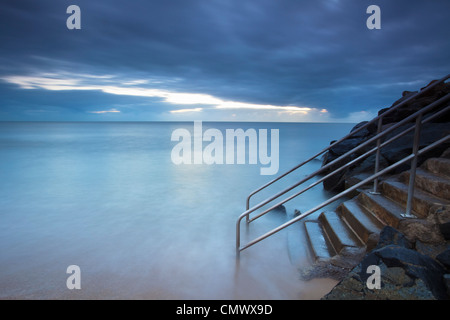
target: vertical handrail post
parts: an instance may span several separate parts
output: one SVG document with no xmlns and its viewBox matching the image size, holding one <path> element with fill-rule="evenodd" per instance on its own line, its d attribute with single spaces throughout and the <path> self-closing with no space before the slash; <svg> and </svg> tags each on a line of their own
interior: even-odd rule
<svg viewBox="0 0 450 320">
<path fill-rule="evenodd" d="M 248 196 L 246 202 L 246 211 L 248 211 L 250 207 L 250 196 Z M 248 225 L 250 221 L 249 220 L 249 215 L 246 216 L 246 221 L 247 225 Z"/>
<path fill-rule="evenodd" d="M 414 193 L 414 189 L 416 172 L 418 159 L 418 154 L 420 139 L 421 124 L 422 118 L 422 113 L 416 119 L 414 138 L 413 147 L 413 152 L 414 156 L 411 162 L 410 176 L 409 181 L 408 190 L 408 194 L 406 206 L 406 213 L 402 216 L 406 218 L 416 218 L 412 213 L 412 204 Z"/>
<path fill-rule="evenodd" d="M 241 220 L 239 218 L 236 224 L 236 258 L 240 258 L 240 222 Z"/>
<path fill-rule="evenodd" d="M 380 148 L 381 142 L 380 138 L 378 138 L 376 143 L 377 145 L 376 157 L 375 161 L 375 165 L 374 174 L 377 174 L 379 170 L 380 152 Z M 372 194 L 378 194 L 378 176 L 374 181 Z M 377 128 L 377 136 L 382 130 L 382 121 L 383 117 L 381 116 L 378 121 Z"/>
</svg>

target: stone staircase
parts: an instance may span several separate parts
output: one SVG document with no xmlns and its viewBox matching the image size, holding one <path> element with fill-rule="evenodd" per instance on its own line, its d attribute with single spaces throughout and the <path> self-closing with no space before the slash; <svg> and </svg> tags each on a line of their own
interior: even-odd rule
<svg viewBox="0 0 450 320">
<path fill-rule="evenodd" d="M 372 194 L 369 189 L 360 189 L 357 196 L 340 204 L 335 211 L 322 212 L 316 220 L 305 220 L 304 225 L 313 258 L 316 262 L 329 263 L 342 267 L 342 262 L 345 257 L 353 256 L 354 266 L 358 263 L 358 259 L 363 257 L 366 251 L 370 250 L 376 246 L 381 229 L 387 224 L 397 229 L 402 220 L 412 218 L 405 218 L 401 215 L 405 213 L 409 179 L 409 172 L 405 172 L 399 175 L 392 176 L 381 182 L 379 186 L 380 194 Z M 414 199 L 412 203 L 412 213 L 419 219 L 424 219 L 434 210 L 443 206 L 450 209 L 450 157 L 429 158 L 416 172 Z"/>
</svg>

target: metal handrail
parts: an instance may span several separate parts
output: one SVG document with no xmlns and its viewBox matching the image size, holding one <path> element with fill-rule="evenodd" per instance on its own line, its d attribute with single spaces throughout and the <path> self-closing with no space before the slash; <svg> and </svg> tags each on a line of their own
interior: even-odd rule
<svg viewBox="0 0 450 320">
<path fill-rule="evenodd" d="M 341 198 L 356 189 L 360 186 L 372 181 L 374 182 L 374 192 L 376 192 L 378 179 L 381 175 L 386 173 L 407 161 L 412 159 L 411 170 L 414 171 L 410 176 L 410 180 L 414 181 L 417 157 L 430 148 L 418 149 L 418 147 L 421 125 L 448 111 L 450 106 L 443 109 L 423 120 L 423 115 L 430 111 L 435 107 L 450 100 L 450 94 L 447 95 L 421 109 L 399 122 L 385 130 L 381 132 L 381 126 L 383 117 L 447 80 L 450 76 L 449 75 L 437 81 L 393 107 L 392 107 L 369 122 L 358 128 L 305 161 L 254 191 L 248 196 L 246 206 L 246 211 L 239 216 L 236 225 L 236 248 L 237 256 L 245 249 L 294 223 L 302 218 L 315 212 L 325 206 Z M 326 179 L 368 156 L 376 151 L 375 173 L 361 182 L 324 202 L 318 206 L 259 237 L 241 248 L 240 243 L 240 228 L 241 220 L 246 217 L 247 224 L 253 221 L 274 209 L 298 196 L 322 182 Z M 311 161 L 346 139 L 347 139 L 377 121 L 378 126 L 376 135 L 357 146 L 290 187 L 261 202 L 250 209 L 249 206 L 250 198 L 257 193 Z M 379 172 L 379 163 L 380 149 L 414 129 L 415 131 L 413 149 L 413 153 L 396 163 Z M 250 213 L 255 211 L 314 177 L 321 174 L 324 171 L 359 150 L 376 141 L 376 146 L 355 159 L 336 169 L 312 184 L 293 195 L 277 203 L 251 219 L 249 217 Z M 417 121 L 414 125 L 386 141 L 381 144 L 381 139 L 389 133 L 414 119 Z M 406 217 L 411 216 L 411 203 L 414 183 L 410 183 L 407 205 Z M 442 139 L 438 140 L 442 143 L 450 139 L 450 135 Z"/>
<path fill-rule="evenodd" d="M 251 213 L 284 194 L 314 177 L 315 177 L 330 167 L 341 161 L 350 155 L 372 143 L 380 140 L 381 138 L 390 133 L 399 127 L 409 122 L 414 119 L 420 114 L 426 113 L 435 107 L 435 106 L 450 100 L 450 94 L 447 95 L 436 101 L 399 122 L 371 138 L 360 144 L 331 162 L 317 170 L 303 179 L 273 196 L 263 201 L 262 202 L 241 214 L 242 218 L 249 215 Z M 298 195 L 306 191 L 331 176 L 339 172 L 355 162 L 364 158 L 369 155 L 367 151 L 363 155 L 349 163 L 336 169 L 323 178 L 319 181 L 301 191 Z M 259 214 L 255 217 L 247 220 L 249 222 L 253 221 L 270 211 L 283 203 L 279 203 Z M 403 135 L 412 130 L 415 127 L 411 127 L 408 131 L 403 133 Z M 383 144 L 384 147 L 387 144 Z"/>
<path fill-rule="evenodd" d="M 406 104 L 434 88 L 436 86 L 444 82 L 450 78 L 450 73 L 444 77 L 440 79 L 432 84 L 424 88 L 398 104 L 390 108 L 370 121 L 351 132 L 342 138 L 336 141 L 313 156 L 306 160 L 272 180 L 250 193 L 247 198 L 246 203 L 246 210 L 249 210 L 251 197 L 286 176 L 323 154 L 335 146 L 373 124 L 378 122 L 378 129 L 380 130 L 381 119 Z M 287 191 L 290 191 L 300 184 L 295 184 L 292 188 Z"/>
<path fill-rule="evenodd" d="M 347 163 L 340 167 L 306 187 L 289 198 L 286 201 L 280 202 L 265 210 L 249 220 L 250 223 L 255 220 L 274 209 L 283 204 L 307 191 L 317 185 L 321 183 L 335 174 L 352 165 L 359 162 L 373 153 L 378 152 L 380 149 L 408 133 L 417 127 L 414 125 L 407 129 L 406 129 L 395 136 L 386 141 L 382 143 L 377 143 L 377 146 L 373 148 L 351 161 Z M 421 120 L 421 125 L 430 121 L 440 115 L 446 112 L 450 111 L 450 105 L 444 109 L 437 113 L 430 116 L 424 120 Z M 379 142 L 383 136 L 402 125 L 398 126 L 392 127 L 393 129 L 389 131 L 385 130 L 385 134 L 380 134 L 372 138 L 378 142 Z M 446 95 L 446 100 L 450 100 L 450 94 Z M 375 172 L 378 172 L 379 168 L 377 165 Z M 371 143 L 368 141 L 364 146 Z M 418 114 L 417 117 L 419 118 L 421 114 Z M 409 117 L 404 119 L 406 120 L 410 118 Z M 315 172 L 320 172 L 320 169 Z M 347 152 L 351 154 L 351 151 Z M 343 154 L 342 158 L 345 158 Z M 246 214 L 244 211 L 243 215 Z M 335 160 L 339 160 L 339 158 Z"/>
<path fill-rule="evenodd" d="M 340 193 L 331 198 L 312 209 L 306 212 L 275 228 L 261 236 L 248 243 L 244 246 L 240 247 L 240 241 L 238 236 L 237 241 L 237 253 L 239 257 L 240 251 L 244 250 L 266 238 L 282 230 L 296 222 L 306 217 L 320 209 L 336 201 L 350 193 L 360 187 L 366 184 L 374 179 L 379 177 L 391 171 L 401 165 L 414 158 L 415 156 L 413 153 L 397 162 L 365 179 L 351 187 Z M 450 140 L 450 135 L 447 135 L 428 146 L 418 151 L 417 155 L 421 155 L 432 149 L 440 144 Z"/>
</svg>

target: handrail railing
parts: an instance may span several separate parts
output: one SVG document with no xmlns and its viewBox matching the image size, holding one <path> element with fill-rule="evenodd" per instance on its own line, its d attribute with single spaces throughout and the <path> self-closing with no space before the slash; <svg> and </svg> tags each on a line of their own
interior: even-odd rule
<svg viewBox="0 0 450 320">
<path fill-rule="evenodd" d="M 350 155 L 372 143 L 378 141 L 385 136 L 404 124 L 408 123 L 419 115 L 424 113 L 435 107 L 435 106 L 450 100 L 450 94 L 447 95 L 413 114 L 378 134 L 362 143 L 316 171 L 290 187 L 278 193 L 274 196 L 266 200 L 244 212 L 243 215 L 247 216 L 252 212 L 291 190 L 323 172 L 330 167 L 338 163 Z M 306 191 L 335 174 L 341 171 L 349 166 L 366 157 L 378 149 L 378 146 L 365 153 L 352 161 L 345 164 L 314 183 L 300 192 L 297 196 Z M 283 203 L 279 203 L 259 214 L 253 218 L 247 221 L 250 222 L 255 220 Z M 415 127 L 413 126 L 401 133 L 393 139 L 389 139 L 389 143 L 397 139 L 412 130 Z M 380 148 L 385 146 L 387 142 L 380 144 Z M 427 118 L 427 122 L 432 119 Z"/>
<path fill-rule="evenodd" d="M 418 92 L 396 105 L 387 110 L 370 121 L 351 132 L 342 138 L 336 141 L 313 156 L 274 179 L 265 184 L 259 188 L 250 193 L 247 199 L 246 206 L 246 210 L 250 210 L 249 209 L 250 198 L 254 195 L 296 170 L 323 154 L 335 146 L 364 129 L 377 122 L 382 118 L 396 110 L 406 104 L 434 88 L 436 86 L 442 83 L 450 78 L 450 74 L 449 74 Z"/>
<path fill-rule="evenodd" d="M 423 124 L 448 111 L 449 111 L 450 105 L 429 116 L 423 121 L 423 116 L 438 106 L 450 100 L 450 93 L 445 96 L 412 114 L 401 121 L 383 131 L 381 130 L 382 118 L 432 89 L 436 86 L 446 81 L 450 76 L 448 75 L 424 88 L 420 91 L 384 112 L 364 125 L 356 129 L 313 156 L 254 191 L 247 197 L 246 210 L 239 217 L 236 224 L 236 248 L 237 256 L 245 249 L 311 214 L 346 195 L 360 186 L 372 181 L 374 182 L 374 192 L 377 192 L 377 183 L 380 176 L 394 169 L 409 160 L 412 160 L 411 169 L 413 171 L 409 178 L 414 181 L 416 165 L 418 156 L 431 148 L 418 149 L 420 131 Z M 356 185 L 340 193 L 305 213 L 300 215 L 260 237 L 250 242 L 241 248 L 240 244 L 240 227 L 241 221 L 245 216 L 247 224 L 255 220 L 279 206 L 293 199 L 322 182 L 333 175 L 367 157 L 376 152 L 375 169 L 375 173 Z M 250 198 L 254 195 L 298 169 L 329 150 L 338 144 L 361 131 L 377 122 L 377 134 L 314 172 L 293 185 L 264 200 L 250 209 Z M 380 149 L 408 133 L 415 129 L 413 148 L 413 153 L 394 164 L 379 172 L 379 163 Z M 325 176 L 311 184 L 307 187 L 272 206 L 250 219 L 250 214 L 297 187 L 316 176 L 321 175 L 326 170 L 337 164 L 350 155 L 373 143 L 377 145 L 355 159 L 333 170 Z M 383 137 L 414 119 L 416 124 L 404 130 L 388 140 L 381 142 Z M 411 216 L 411 204 L 414 184 L 410 182 L 407 206 L 407 210 L 405 216 Z M 450 135 L 438 140 L 440 144 L 450 139 Z M 433 144 L 429 146 L 436 146 Z"/>
</svg>

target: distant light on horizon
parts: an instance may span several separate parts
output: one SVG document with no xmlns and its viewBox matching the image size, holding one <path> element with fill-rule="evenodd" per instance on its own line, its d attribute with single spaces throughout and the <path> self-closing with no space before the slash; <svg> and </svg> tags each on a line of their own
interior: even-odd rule
<svg viewBox="0 0 450 320">
<path fill-rule="evenodd" d="M 89 111 L 87 112 L 97 114 L 112 113 L 120 113 L 121 111 L 114 109 L 110 109 L 110 110 L 94 111 Z"/>
<path fill-rule="evenodd" d="M 203 108 L 194 108 L 190 109 L 185 109 L 175 110 L 171 110 L 170 113 L 178 113 L 195 112 L 199 112 L 203 110 Z"/>
<path fill-rule="evenodd" d="M 331 120 L 323 115 L 329 115 L 328 110 L 302 106 L 289 106 L 266 104 L 260 104 L 236 101 L 224 100 L 209 94 L 182 92 L 178 92 L 142 86 L 143 85 L 151 85 L 152 81 L 141 79 L 128 79 L 124 81 L 119 76 L 107 75 L 75 74 L 62 73 L 42 73 L 28 76 L 24 75 L 19 76 L 13 75 L 2 77 L 2 80 L 26 90 L 33 90 L 40 89 L 52 91 L 99 91 L 107 94 L 151 98 L 159 98 L 164 103 L 180 106 L 185 105 L 202 105 L 206 107 L 183 108 L 168 111 L 168 114 L 179 115 L 192 113 L 234 110 L 231 119 L 238 119 L 242 121 L 244 116 L 248 116 L 247 112 L 258 111 L 258 116 L 251 116 L 252 120 L 267 121 L 275 120 L 282 122 L 291 121 L 318 122 L 331 122 Z M 106 110 L 85 111 L 88 113 L 93 114 L 121 113 L 118 107 Z M 215 120 L 223 120 L 222 115 Z"/>
</svg>

